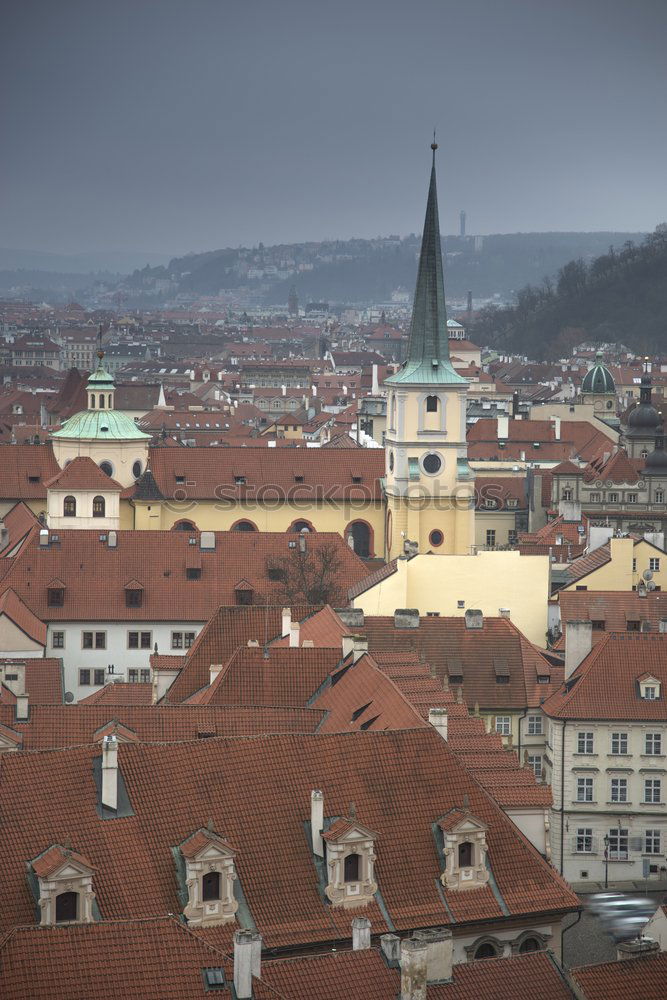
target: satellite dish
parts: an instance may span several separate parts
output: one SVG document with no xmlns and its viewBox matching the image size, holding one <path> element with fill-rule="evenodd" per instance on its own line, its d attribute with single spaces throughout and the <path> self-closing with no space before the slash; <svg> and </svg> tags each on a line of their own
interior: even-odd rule
<svg viewBox="0 0 667 1000">
<path fill-rule="evenodd" d="M 647 590 L 650 591 L 655 591 L 657 585 L 653 582 L 649 582 L 647 585 Z"/>
<path fill-rule="evenodd" d="M 649 569 L 648 569 L 644 571 L 642 575 L 644 580 L 648 581 L 652 580 L 653 576 L 653 571 Z"/>
<path fill-rule="evenodd" d="M 71 691 L 67 691 L 65 694 L 64 699 L 67 704 L 71 704 L 74 700 L 74 695 Z"/>
</svg>

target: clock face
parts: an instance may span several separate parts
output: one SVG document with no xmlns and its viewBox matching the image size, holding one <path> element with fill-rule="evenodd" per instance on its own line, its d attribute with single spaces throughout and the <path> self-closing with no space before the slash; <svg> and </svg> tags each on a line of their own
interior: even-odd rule
<svg viewBox="0 0 667 1000">
<path fill-rule="evenodd" d="M 422 465 L 424 470 L 427 474 L 434 475 L 438 473 L 442 466 L 442 460 L 438 454 L 430 453 L 425 455 L 422 461 Z"/>
</svg>

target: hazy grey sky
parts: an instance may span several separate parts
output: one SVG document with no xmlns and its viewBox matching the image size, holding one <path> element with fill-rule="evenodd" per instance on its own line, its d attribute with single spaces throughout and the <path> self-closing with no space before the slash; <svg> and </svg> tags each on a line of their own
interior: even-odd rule
<svg viewBox="0 0 667 1000">
<path fill-rule="evenodd" d="M 173 253 L 232 245 L 412 232 L 420 230 L 427 187 L 430 133 L 438 127 L 440 204 L 442 231 L 457 231 L 459 209 L 467 209 L 469 233 L 537 230 L 648 229 L 667 217 L 667 0 L 202 0 L 2 0 L 0 51 L 0 245 L 63 252 L 137 249 Z"/>
</svg>

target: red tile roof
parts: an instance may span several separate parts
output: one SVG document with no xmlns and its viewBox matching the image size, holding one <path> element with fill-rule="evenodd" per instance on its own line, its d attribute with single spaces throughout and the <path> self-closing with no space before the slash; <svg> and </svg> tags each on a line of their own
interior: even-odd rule
<svg viewBox="0 0 667 1000">
<path fill-rule="evenodd" d="M 0 498 L 7 500 L 46 499 L 46 482 L 60 471 L 50 444 L 44 445 L 17 445 L 0 445 Z"/>
<path fill-rule="evenodd" d="M 231 447 L 217 449 L 203 448 L 173 449 L 155 448 L 151 450 L 151 469 L 160 489 L 165 497 L 190 500 L 258 497 L 270 498 L 313 500 L 335 499 L 382 500 L 382 493 L 379 479 L 384 476 L 384 449 L 330 449 L 324 455 L 320 449 L 301 449 L 295 450 Z M 245 484 L 235 484 L 235 477 L 245 476 Z M 295 473 L 303 477 L 303 482 L 295 483 Z M 353 483 L 353 477 L 361 477 L 361 483 Z M 183 477 L 186 482 L 178 483 L 176 477 Z"/>
<path fill-rule="evenodd" d="M 112 682 L 105 685 L 79 701 L 79 705 L 103 704 L 107 706 L 116 705 L 122 706 L 127 705 L 150 705 L 152 701 L 152 683 L 145 683 Z M 151 655 L 151 666 L 153 666 L 154 655 Z M 175 657 L 173 658 L 182 661 L 185 657 Z"/>
<path fill-rule="evenodd" d="M 586 1000 L 664 1000 L 666 991 L 667 977 L 667 951 L 630 959 L 580 967 L 571 969 L 571 977 L 583 992 Z"/>
<path fill-rule="evenodd" d="M 543 706 L 543 712 L 557 718 L 667 721 L 667 634 L 611 633 L 602 641 L 596 644 L 569 679 Z M 661 682 L 661 698 L 653 700 L 642 699 L 639 695 L 638 679 L 644 673 L 649 673 Z"/>
<path fill-rule="evenodd" d="M 14 623 L 24 634 L 37 643 L 43 646 L 46 644 L 47 632 L 47 627 L 23 601 L 11 587 L 7 586 L 7 578 L 13 573 L 11 568 L 4 580 L 0 582 L 0 586 L 6 587 L 0 595 L 0 616 L 4 615 Z M 26 589 L 29 581 L 25 581 Z"/>
<path fill-rule="evenodd" d="M 0 583 L 0 591 L 11 588 L 36 616 L 44 621 L 91 620 L 153 621 L 162 620 L 201 622 L 208 620 L 220 604 L 235 604 L 235 586 L 243 579 L 254 588 L 253 604 L 282 601 L 283 585 L 268 578 L 268 563 L 295 558 L 289 543 L 296 537 L 287 533 L 243 532 L 215 532 L 215 550 L 200 550 L 200 534 L 183 531 L 117 531 L 117 546 L 110 547 L 97 530 L 60 530 L 58 544 L 41 546 L 36 536 L 12 562 Z M 338 583 L 342 594 L 346 585 L 365 576 L 368 568 L 338 533 L 319 532 L 308 535 L 308 551 L 316 553 L 333 546 L 340 567 L 331 583 Z M 48 605 L 48 585 L 55 577 L 65 582 L 64 604 L 56 607 Z M 127 607 L 125 587 L 133 578 L 144 587 L 141 606 Z M 186 569 L 192 567 L 193 557 L 201 567 L 200 579 L 187 579 Z"/>
<path fill-rule="evenodd" d="M 76 852 L 56 844 L 50 847 L 36 858 L 32 862 L 32 867 L 38 878 L 47 878 L 60 869 L 70 859 L 90 869 L 95 870 L 88 859 Z"/>
<path fill-rule="evenodd" d="M 25 659 L 17 658 L 13 659 L 1 658 L 0 664 L 6 668 L 7 672 L 15 672 L 14 667 L 19 665 L 24 671 L 24 683 L 25 691 L 28 695 L 31 706 L 40 705 L 58 705 L 63 703 L 63 684 L 62 661 L 56 658 L 26 657 Z M 15 697 L 7 687 L 3 687 L 0 691 L 0 701 L 9 704 L 15 704 Z"/>
<path fill-rule="evenodd" d="M 26 539 L 31 532 L 37 532 L 40 526 L 38 519 L 31 509 L 24 502 L 18 502 L 1 519 L 7 532 L 7 536 L 4 542 L 0 541 L 0 555 L 4 554 L 7 558 L 10 552 L 15 552 L 17 546 Z M 4 454 L 0 452 L 0 461 Z M 4 573 L 0 567 L 0 576 Z"/>
<path fill-rule="evenodd" d="M 617 632 L 626 633 L 628 620 L 648 623 L 650 632 L 660 632 L 660 623 L 667 620 L 667 593 L 657 591 L 649 592 L 642 597 L 635 591 L 589 591 L 563 590 L 558 593 L 557 597 L 560 608 L 561 626 L 563 634 L 556 648 L 565 648 L 565 625 L 567 621 L 587 620 L 605 623 L 603 629 L 592 629 L 592 640 L 594 645 L 604 639 L 608 632 Z"/>
<path fill-rule="evenodd" d="M 118 491 L 122 490 L 121 485 L 106 475 L 94 461 L 89 456 L 78 456 L 70 461 L 64 468 L 46 482 L 46 488 L 62 490 L 69 489 Z"/>
<path fill-rule="evenodd" d="M 146 917 L 181 910 L 172 849 L 211 819 L 214 829 L 238 848 L 236 870 L 247 906 L 267 948 L 331 941 L 349 934 L 350 911 L 334 909 L 323 901 L 304 824 L 309 818 L 311 789 L 323 790 L 325 818 L 344 815 L 353 800 L 365 826 L 378 832 L 376 875 L 385 909 L 398 932 L 421 926 L 504 920 L 497 896 L 489 887 L 464 893 L 438 889 L 439 863 L 431 825 L 468 795 L 470 811 L 487 826 L 488 853 L 496 888 L 511 918 L 571 911 L 579 905 L 575 894 L 519 833 L 433 730 L 420 729 L 399 732 L 261 736 L 250 738 L 220 738 L 173 744 L 120 744 L 117 758 L 133 814 L 118 820 L 102 820 L 98 814 L 93 764 L 100 747 L 83 747 L 49 752 L 4 754 L 0 760 L 1 878 L 3 888 L 2 927 L 9 928 L 34 919 L 35 905 L 26 881 L 25 860 L 35 857 L 50 844 L 71 839 L 98 870 L 93 886 L 102 919 Z M 370 917 L 374 934 L 390 929 L 375 902 L 361 912 Z M 208 929 L 206 939 L 228 947 L 233 925 Z M 267 836 L 270 840 L 273 861 L 269 872 L 266 864 Z"/>
</svg>

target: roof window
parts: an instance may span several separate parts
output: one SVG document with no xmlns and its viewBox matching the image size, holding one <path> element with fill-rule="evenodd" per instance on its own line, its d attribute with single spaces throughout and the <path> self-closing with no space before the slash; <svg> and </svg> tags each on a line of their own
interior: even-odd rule
<svg viewBox="0 0 667 1000">
<path fill-rule="evenodd" d="M 220 968 L 206 968 L 202 970 L 205 987 L 207 991 L 214 990 L 222 990 L 226 989 L 224 969 Z"/>
</svg>

